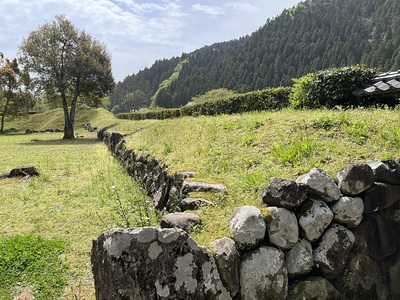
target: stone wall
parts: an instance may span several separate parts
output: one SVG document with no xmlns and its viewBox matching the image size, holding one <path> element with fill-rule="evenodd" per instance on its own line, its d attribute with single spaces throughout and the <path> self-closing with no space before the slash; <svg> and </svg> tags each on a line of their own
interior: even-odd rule
<svg viewBox="0 0 400 300">
<path fill-rule="evenodd" d="M 400 299 L 400 293 L 400 174 L 400 162 L 391 160 L 352 165 L 338 173 L 334 179 L 322 170 L 316 168 L 292 181 L 274 177 L 262 193 L 262 199 L 267 208 L 260 209 L 252 206 L 239 207 L 233 213 L 229 224 L 231 236 L 212 242 L 212 253 L 196 244 L 185 231 L 176 228 L 166 229 L 153 228 L 117 229 L 102 235 L 93 242 L 92 261 L 97 299 Z M 145 154 L 138 154 L 126 149 L 122 134 L 99 132 L 99 137 L 105 141 L 131 174 L 142 179 L 159 209 L 180 209 L 184 179 L 167 174 L 169 169 Z"/>
</svg>

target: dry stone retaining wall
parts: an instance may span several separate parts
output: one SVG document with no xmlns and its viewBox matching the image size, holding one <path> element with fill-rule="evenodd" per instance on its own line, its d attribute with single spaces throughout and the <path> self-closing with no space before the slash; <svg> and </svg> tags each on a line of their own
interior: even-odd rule
<svg viewBox="0 0 400 300">
<path fill-rule="evenodd" d="M 268 213 L 252 206 L 239 207 L 232 214 L 230 225 L 231 236 L 216 241 L 211 244 L 213 255 L 206 249 L 197 245 L 184 230 L 173 228 L 157 228 L 119 229 L 103 234 L 93 243 L 92 260 L 97 299 L 104 299 L 400 299 L 400 161 L 389 160 L 351 165 L 338 173 L 335 180 L 322 170 L 316 168 L 294 180 L 274 178 L 262 193 L 262 199 L 268 208 Z M 185 175 L 170 176 L 166 167 L 144 154 L 139 155 L 125 148 L 122 134 L 100 132 L 99 137 L 105 141 L 131 174 L 141 178 L 150 191 L 158 209 L 181 209 L 181 198 L 188 194 L 187 185 L 184 181 Z"/>
</svg>

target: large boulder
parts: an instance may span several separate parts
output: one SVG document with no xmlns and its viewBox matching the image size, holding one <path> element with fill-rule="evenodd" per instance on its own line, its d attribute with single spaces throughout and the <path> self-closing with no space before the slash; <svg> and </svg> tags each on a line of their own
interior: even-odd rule
<svg viewBox="0 0 400 300">
<path fill-rule="evenodd" d="M 355 238 L 352 232 L 339 224 L 332 224 L 323 236 L 321 241 L 318 246 L 314 251 L 313 255 L 314 265 L 323 273 L 325 278 L 333 278 L 340 274 L 344 269 L 355 240 Z"/>
<path fill-rule="evenodd" d="M 296 182 L 300 184 L 306 184 L 309 188 L 309 194 L 316 196 L 321 199 L 327 202 L 338 200 L 341 194 L 339 188 L 330 176 L 323 170 L 316 168 L 312 168 L 308 173 L 304 174 L 298 178 L 297 178 Z"/>
<path fill-rule="evenodd" d="M 297 282 L 290 287 L 289 294 L 287 298 L 289 300 L 341 300 L 343 299 L 340 294 L 331 283 L 327 280 L 323 278 L 319 277 L 311 277 L 304 280 Z"/>
<path fill-rule="evenodd" d="M 356 238 L 355 246 L 362 250 L 366 248 L 369 256 L 373 259 L 382 259 L 390 256 L 398 252 L 400 235 L 396 229 L 392 221 L 387 219 L 380 214 L 364 214 L 362 222 L 353 231 Z"/>
<path fill-rule="evenodd" d="M 299 224 L 304 236 L 308 241 L 313 242 L 319 239 L 322 235 L 324 231 L 331 223 L 333 219 L 333 214 L 329 207 L 328 207 L 326 203 L 320 200 L 312 199 L 308 199 L 303 205 L 299 218 Z"/>
<path fill-rule="evenodd" d="M 359 225 L 362 220 L 363 216 L 364 208 L 364 203 L 362 199 L 358 197 L 353 198 L 345 196 L 341 198 L 330 208 L 334 215 L 334 221 L 338 223 L 346 225 L 349 227 L 355 227 Z"/>
<path fill-rule="evenodd" d="M 389 290 L 385 282 L 378 265 L 370 258 L 364 254 L 358 254 L 350 259 L 346 272 L 343 277 L 339 279 L 336 285 L 337 289 L 349 300 L 366 299 L 375 299 L 384 300 L 388 298 L 389 294 Z"/>
<path fill-rule="evenodd" d="M 179 228 L 183 230 L 188 231 L 193 228 L 193 227 L 201 224 L 202 222 L 201 218 L 197 215 L 192 213 L 187 213 L 177 212 L 175 213 L 171 213 L 164 215 L 161 221 L 160 226 L 162 228 Z"/>
<path fill-rule="evenodd" d="M 299 207 L 303 203 L 306 198 L 308 190 L 308 186 L 306 185 L 296 183 L 295 181 L 278 178 L 273 178 L 268 185 L 264 190 L 262 194 L 262 200 L 269 206 L 276 206 L 291 209 Z"/>
<path fill-rule="evenodd" d="M 302 239 L 288 252 L 287 257 L 287 268 L 289 277 L 293 278 L 302 275 L 306 275 L 312 270 L 313 266 L 313 251 L 312 246 L 310 242 L 304 239 Z"/>
<path fill-rule="evenodd" d="M 283 249 L 290 249 L 298 242 L 299 234 L 298 224 L 297 219 L 294 213 L 287 209 L 283 208 L 273 207 L 269 207 L 269 209 L 271 216 L 270 220 L 267 222 L 267 226 L 269 241 L 273 244 Z"/>
<path fill-rule="evenodd" d="M 373 186 L 375 181 L 375 177 L 373 172 L 371 168 L 368 164 L 354 164 L 348 166 L 337 174 L 338 180 L 338 185 L 341 191 L 345 195 L 354 196 L 359 194 Z"/>
<path fill-rule="evenodd" d="M 284 253 L 276 248 L 270 247 L 261 247 L 249 253 L 242 259 L 240 270 L 241 300 L 268 299 L 285 299 L 287 295 L 288 283 L 288 279 Z"/>
<path fill-rule="evenodd" d="M 390 295 L 393 296 L 393 299 L 400 299 L 400 284 L 399 286 L 400 278 L 400 253 L 397 253 L 393 263 L 390 264 L 389 269 L 389 279 L 390 291 Z"/>
<path fill-rule="evenodd" d="M 364 202 L 364 213 L 370 213 L 382 210 L 395 204 L 400 201 L 400 186 L 382 183 L 376 183 L 368 190 L 367 190 L 363 196 Z"/>
<path fill-rule="evenodd" d="M 400 165 L 399 161 L 391 160 L 388 160 L 384 161 L 379 161 L 369 162 L 368 164 L 371 168 L 375 177 L 375 181 L 378 182 L 400 185 Z"/>
<path fill-rule="evenodd" d="M 230 293 L 232 297 L 236 296 L 239 293 L 240 287 L 239 275 L 240 257 L 238 250 L 234 241 L 229 238 L 225 237 L 211 243 L 211 247 L 214 253 L 214 255 L 221 278 L 225 286 Z"/>
<path fill-rule="evenodd" d="M 244 206 L 236 209 L 233 213 L 230 220 L 230 229 L 231 235 L 233 239 L 241 249 L 251 249 L 256 247 L 259 242 L 263 240 L 266 232 L 266 225 L 260 209 L 253 206 Z"/>
<path fill-rule="evenodd" d="M 135 300 L 160 299 L 222 299 L 232 299 L 222 284 L 214 258 L 205 248 L 198 246 L 194 240 L 185 232 L 179 229 L 161 229 L 148 227 L 146 228 L 124 229 L 116 229 L 103 234 L 93 242 L 91 255 L 92 269 L 94 277 L 96 299 Z"/>
</svg>

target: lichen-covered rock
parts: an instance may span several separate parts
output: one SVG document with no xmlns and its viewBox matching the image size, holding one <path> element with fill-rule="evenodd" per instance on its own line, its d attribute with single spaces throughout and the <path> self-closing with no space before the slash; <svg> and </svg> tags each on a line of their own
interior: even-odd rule
<svg viewBox="0 0 400 300">
<path fill-rule="evenodd" d="M 375 181 L 375 177 L 373 172 L 371 168 L 368 164 L 354 164 L 348 166 L 337 174 L 338 180 L 338 185 L 341 191 L 345 195 L 354 196 L 359 194 L 373 186 Z"/>
<path fill-rule="evenodd" d="M 288 297 L 286 298 L 289 300 L 336 300 L 343 299 L 340 294 L 331 283 L 327 280 L 323 278 L 317 277 L 311 277 L 296 283 L 290 288 Z"/>
<path fill-rule="evenodd" d="M 181 212 L 181 206 L 180 191 L 176 186 L 172 186 L 169 191 L 168 200 L 166 205 L 166 209 L 170 212 Z"/>
<path fill-rule="evenodd" d="M 217 240 L 211 243 L 211 247 L 214 251 L 214 256 L 216 261 L 220 276 L 224 285 L 230 293 L 232 297 L 236 296 L 239 293 L 240 287 L 239 275 L 240 257 L 238 250 L 235 243 L 232 239 L 226 237 Z"/>
<path fill-rule="evenodd" d="M 319 245 L 314 251 L 313 255 L 314 265 L 323 273 L 325 278 L 333 278 L 338 275 L 343 271 L 349 256 L 350 252 L 355 240 L 355 238 L 352 232 L 339 224 L 332 224 L 330 227 L 322 237 L 322 239 Z"/>
<path fill-rule="evenodd" d="M 335 205 L 331 207 L 331 211 L 333 212 L 334 216 L 334 221 L 338 223 L 346 225 L 351 228 L 359 225 L 362 220 L 363 216 L 364 208 L 364 203 L 362 199 L 358 197 L 353 198 L 349 197 L 341 197 Z"/>
<path fill-rule="evenodd" d="M 370 189 L 366 191 L 364 197 L 363 196 L 364 202 L 364 213 L 370 213 L 382 210 L 391 206 L 399 202 L 400 202 L 400 186 L 382 183 L 375 183 Z"/>
<path fill-rule="evenodd" d="M 210 201 L 203 198 L 186 198 L 181 201 L 181 206 L 183 211 L 190 210 L 195 210 L 199 208 L 201 206 L 213 205 L 213 202 Z"/>
<path fill-rule="evenodd" d="M 193 239 L 185 232 L 179 229 L 161 229 L 149 227 L 145 228 L 125 229 L 116 229 L 103 234 L 97 239 L 93 241 L 91 259 L 95 285 L 96 299 L 135 300 L 160 299 L 200 299 L 231 299 L 230 295 L 223 286 L 213 257 L 204 247 L 199 247 Z"/>
<path fill-rule="evenodd" d="M 400 183 L 400 165 L 399 161 L 391 160 L 387 160 L 385 161 L 379 161 L 369 162 L 368 164 L 371 168 L 375 177 L 375 182 L 380 182 L 399 185 Z"/>
<path fill-rule="evenodd" d="M 306 198 L 308 190 L 308 186 L 306 185 L 296 183 L 295 181 L 278 178 L 273 178 L 268 185 L 264 190 L 262 194 L 262 198 L 263 202 L 270 206 L 276 206 L 291 209 L 299 207 L 303 203 Z"/>
<path fill-rule="evenodd" d="M 285 299 L 287 295 L 288 283 L 288 279 L 284 253 L 276 248 L 270 247 L 261 247 L 249 253 L 242 259 L 240 269 L 240 278 L 241 294 L 242 300 L 267 299 Z"/>
<path fill-rule="evenodd" d="M 302 239 L 288 252 L 287 257 L 287 268 L 289 277 L 294 277 L 307 274 L 312 270 L 313 266 L 313 251 L 311 243 L 309 241 Z"/>
<path fill-rule="evenodd" d="M 299 218 L 299 224 L 304 236 L 308 241 L 313 242 L 319 239 L 322 235 L 324 231 L 331 223 L 333 219 L 333 214 L 329 207 L 328 207 L 326 203 L 320 200 L 312 199 L 307 199 L 303 205 Z"/>
<path fill-rule="evenodd" d="M 285 249 L 291 249 L 298 242 L 299 232 L 297 219 L 294 213 L 284 208 L 273 207 L 269 207 L 269 209 L 271 216 L 270 220 L 267 222 L 267 226 L 269 241 L 276 246 Z"/>
<path fill-rule="evenodd" d="M 162 219 L 160 224 L 161 228 L 178 228 L 182 229 L 186 231 L 189 231 L 193 226 L 200 225 L 202 221 L 200 217 L 198 215 L 191 213 L 186 213 L 178 212 L 176 213 L 172 213 L 164 215 Z"/>
<path fill-rule="evenodd" d="M 220 184 L 210 184 L 202 182 L 190 181 L 185 181 L 182 183 L 181 194 L 182 198 L 187 197 L 188 194 L 192 192 L 207 192 L 218 193 L 222 193 L 226 194 L 228 189 L 224 186 Z"/>
<path fill-rule="evenodd" d="M 334 201 L 338 200 L 341 194 L 339 188 L 330 176 L 323 170 L 316 168 L 312 168 L 308 173 L 304 174 L 295 181 L 300 184 L 304 184 L 308 186 L 310 195 L 314 195 L 326 202 Z"/>
<path fill-rule="evenodd" d="M 344 274 L 338 281 L 336 285 L 337 289 L 344 295 L 347 300 L 370 299 L 384 300 L 388 298 L 389 294 L 389 290 L 385 282 L 378 265 L 370 258 L 366 255 L 362 254 L 352 257 Z"/>
<path fill-rule="evenodd" d="M 231 235 L 233 239 L 241 249 L 251 249 L 257 246 L 260 241 L 263 240 L 266 232 L 266 225 L 263 217 L 261 211 L 257 208 L 253 206 L 244 206 L 236 209 L 233 213 L 230 220 L 230 229 Z"/>
</svg>

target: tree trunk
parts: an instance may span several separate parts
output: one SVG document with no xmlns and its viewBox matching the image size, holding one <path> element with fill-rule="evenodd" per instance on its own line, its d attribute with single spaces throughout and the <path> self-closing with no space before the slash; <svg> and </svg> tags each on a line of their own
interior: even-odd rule
<svg viewBox="0 0 400 300">
<path fill-rule="evenodd" d="M 0 134 L 3 134 L 4 132 L 4 126 L 5 116 L 4 112 L 1 116 L 1 123 Z"/>
<path fill-rule="evenodd" d="M 68 123 L 66 119 L 64 130 L 64 138 L 62 139 L 74 139 L 75 137 L 74 130 L 74 126 L 76 107 L 77 101 L 79 94 L 79 85 L 78 82 L 75 86 L 75 89 L 73 98 L 71 102 L 71 107 L 68 115 L 68 108 L 67 106 L 68 121 Z"/>
<path fill-rule="evenodd" d="M 4 128 L 5 116 L 6 116 L 9 103 L 9 98 L 7 98 L 6 103 L 4 109 L 4 110 L 1 115 L 1 124 L 0 133 L 3 134 L 4 132 Z"/>
<path fill-rule="evenodd" d="M 65 92 L 63 91 L 62 90 L 61 95 L 63 105 L 64 117 L 64 134 L 63 139 L 73 139 L 75 138 L 74 129 L 74 125 L 73 120 L 71 123 L 71 119 L 70 114 L 68 108 L 68 104 L 66 98 Z"/>
<path fill-rule="evenodd" d="M 73 139 L 75 138 L 74 129 L 74 125 L 71 121 L 69 117 L 68 119 L 65 120 L 64 130 L 64 134 L 63 139 Z"/>
</svg>

